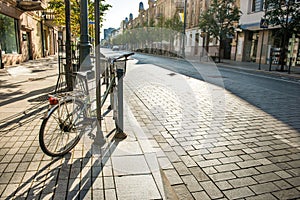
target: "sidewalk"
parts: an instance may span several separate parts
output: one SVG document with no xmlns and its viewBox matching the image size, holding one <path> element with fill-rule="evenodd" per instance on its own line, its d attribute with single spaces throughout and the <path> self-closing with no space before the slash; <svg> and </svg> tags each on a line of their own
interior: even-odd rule
<svg viewBox="0 0 300 200">
<path fill-rule="evenodd" d="M 272 65 L 271 70 L 272 71 L 269 71 L 269 67 L 271 67 L 267 64 L 261 64 L 261 68 L 259 71 L 259 64 L 257 63 L 245 62 L 241 62 L 230 60 L 228 60 L 224 59 L 226 60 L 221 60 L 221 63 L 217 63 L 216 62 L 217 66 L 228 67 L 238 69 L 246 70 L 251 71 L 255 71 L 257 72 L 270 74 L 278 76 L 287 77 L 298 79 L 300 79 L 300 67 L 291 67 L 291 71 L 290 74 L 286 71 L 285 70 L 284 72 L 276 70 L 280 68 L 280 66 L 274 65 Z"/>
<path fill-rule="evenodd" d="M 300 199 L 300 137 L 299 132 L 270 115 L 219 87 L 199 80 L 193 79 L 149 64 L 139 65 L 129 60 L 128 71 L 124 80 L 125 132 L 129 135 L 124 141 L 118 141 L 108 137 L 105 146 L 93 146 L 93 137 L 88 134 L 84 137 L 71 153 L 60 159 L 53 159 L 43 154 L 39 147 L 38 135 L 41 118 L 47 109 L 45 105 L 45 96 L 56 83 L 57 68 L 55 57 L 19 65 L 19 70 L 11 71 L 15 77 L 1 71 L 0 127 L 0 195 L 2 199 L 158 199 Z M 102 124 L 102 131 L 105 136 L 114 131 L 114 124 L 111 113 L 107 113 Z"/>
</svg>

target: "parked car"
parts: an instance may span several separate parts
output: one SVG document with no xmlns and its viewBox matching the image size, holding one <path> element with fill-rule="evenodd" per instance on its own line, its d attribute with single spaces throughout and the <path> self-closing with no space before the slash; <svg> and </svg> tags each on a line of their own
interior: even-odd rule
<svg viewBox="0 0 300 200">
<path fill-rule="evenodd" d="M 114 51 L 119 51 L 119 46 L 113 46 L 112 49 Z"/>
</svg>

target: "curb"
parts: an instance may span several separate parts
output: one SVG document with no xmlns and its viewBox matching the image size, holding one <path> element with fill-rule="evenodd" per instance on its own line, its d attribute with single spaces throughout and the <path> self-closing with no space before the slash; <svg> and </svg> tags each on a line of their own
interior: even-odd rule
<svg viewBox="0 0 300 200">
<path fill-rule="evenodd" d="M 234 69 L 248 71 L 265 74 L 272 75 L 279 77 L 285 77 L 295 79 L 300 81 L 300 75 L 290 74 L 285 73 L 281 72 L 271 71 L 264 70 L 252 69 L 241 67 L 233 66 L 229 64 L 223 63 L 214 63 L 219 67 L 221 67 Z"/>
</svg>

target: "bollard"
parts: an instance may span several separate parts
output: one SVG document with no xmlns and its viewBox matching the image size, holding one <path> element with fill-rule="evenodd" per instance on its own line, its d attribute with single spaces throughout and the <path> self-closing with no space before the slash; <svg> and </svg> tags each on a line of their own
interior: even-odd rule
<svg viewBox="0 0 300 200">
<path fill-rule="evenodd" d="M 117 132 L 119 133 L 123 133 L 124 124 L 123 119 L 123 82 L 124 70 L 122 69 L 117 69 L 117 73 L 118 83 L 117 87 L 118 95 L 117 93 L 118 103 L 118 123 L 117 121 L 118 128 Z"/>
</svg>

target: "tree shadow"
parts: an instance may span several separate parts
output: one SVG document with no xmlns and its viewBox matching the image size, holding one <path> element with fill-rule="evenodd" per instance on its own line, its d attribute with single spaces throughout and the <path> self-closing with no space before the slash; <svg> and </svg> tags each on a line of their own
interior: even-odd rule
<svg viewBox="0 0 300 200">
<path fill-rule="evenodd" d="M 8 99 L 7 100 L 0 102 L 0 106 L 2 106 L 19 101 L 29 98 L 34 96 L 39 95 L 42 93 L 48 93 L 52 92 L 55 88 L 55 86 L 52 86 L 48 87 L 32 91 L 21 96 L 15 97 L 16 98 L 11 98 L 12 95 L 10 94 L 6 94 L 2 95 L 7 97 L 4 99 Z"/>
</svg>

